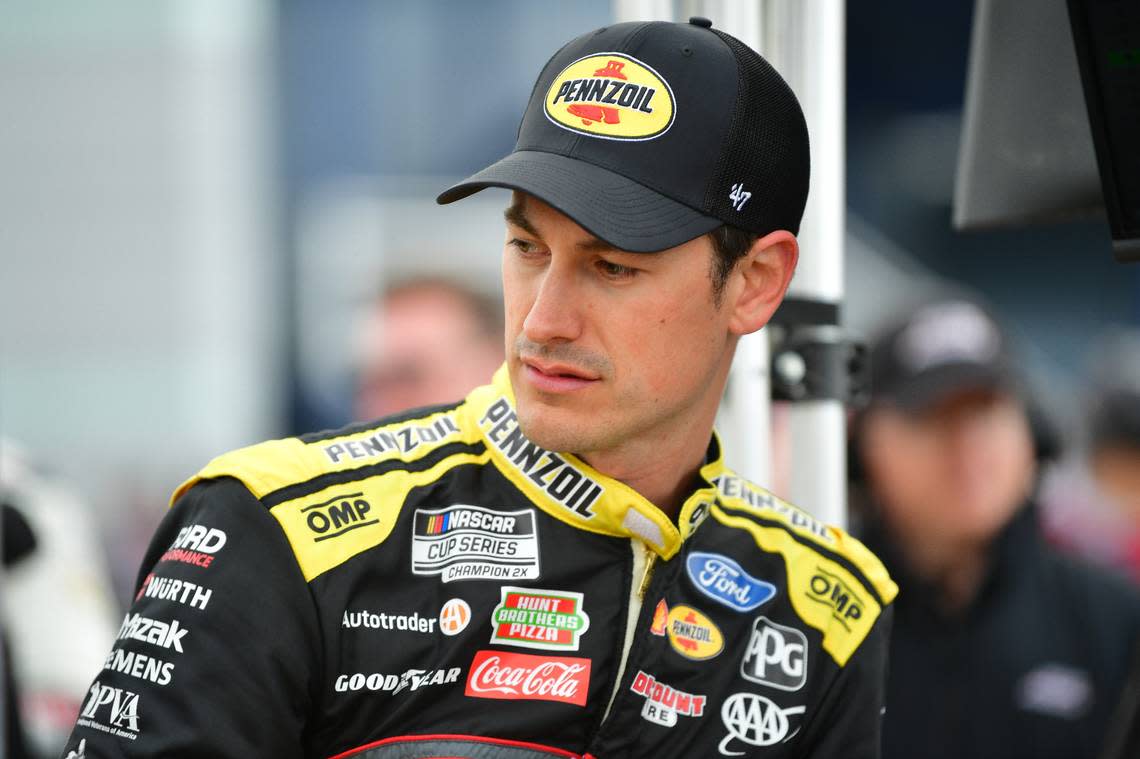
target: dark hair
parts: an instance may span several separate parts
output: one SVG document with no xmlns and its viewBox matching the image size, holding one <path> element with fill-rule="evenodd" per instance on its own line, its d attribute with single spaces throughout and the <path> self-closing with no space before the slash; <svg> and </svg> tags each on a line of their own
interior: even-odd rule
<svg viewBox="0 0 1140 759">
<path fill-rule="evenodd" d="M 754 242 L 762 235 L 729 225 L 723 225 L 708 233 L 714 249 L 715 255 L 710 271 L 710 276 L 712 280 L 714 301 L 718 306 L 729 276 L 737 263 L 750 249 Z"/>
</svg>

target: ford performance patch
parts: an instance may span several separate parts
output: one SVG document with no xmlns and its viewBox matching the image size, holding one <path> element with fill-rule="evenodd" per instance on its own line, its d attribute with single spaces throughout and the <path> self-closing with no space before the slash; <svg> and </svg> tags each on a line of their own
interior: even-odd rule
<svg viewBox="0 0 1140 759">
<path fill-rule="evenodd" d="M 501 512 L 470 505 L 456 505 L 436 510 L 416 509 L 412 542 L 412 571 L 418 575 L 439 575 L 443 583 L 460 580 L 530 580 L 539 578 L 539 562 L 537 530 L 533 511 L 527 509 Z"/>
<path fill-rule="evenodd" d="M 690 579 L 699 590 L 709 597 L 739 612 L 749 612 L 773 598 L 776 592 L 775 586 L 765 581 L 756 579 L 743 570 L 737 562 L 723 555 L 703 552 L 693 552 L 688 559 L 686 565 Z"/>
</svg>

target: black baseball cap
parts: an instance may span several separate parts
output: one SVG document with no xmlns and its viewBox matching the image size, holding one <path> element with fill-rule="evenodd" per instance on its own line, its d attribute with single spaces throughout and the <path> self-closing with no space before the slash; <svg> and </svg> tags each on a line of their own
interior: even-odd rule
<svg viewBox="0 0 1140 759">
<path fill-rule="evenodd" d="M 965 300 L 947 300 L 926 305 L 910 314 L 883 333 L 873 344 L 871 350 L 871 403 L 887 404 L 911 412 L 921 411 L 955 393 L 977 389 L 994 389 L 1025 397 L 1014 365 L 1008 339 L 992 316 L 977 303 Z"/>
<path fill-rule="evenodd" d="M 773 67 L 747 45 L 712 26 L 707 19 L 693 17 L 688 23 L 640 22 L 614 24 L 580 36 L 557 51 L 540 73 L 521 123 L 514 152 L 437 196 L 441 205 L 459 200 L 489 186 L 515 189 L 536 196 L 615 248 L 636 252 L 652 252 L 676 246 L 726 224 L 759 234 L 785 229 L 797 234 L 809 187 L 809 150 L 806 123 L 795 95 Z"/>
</svg>

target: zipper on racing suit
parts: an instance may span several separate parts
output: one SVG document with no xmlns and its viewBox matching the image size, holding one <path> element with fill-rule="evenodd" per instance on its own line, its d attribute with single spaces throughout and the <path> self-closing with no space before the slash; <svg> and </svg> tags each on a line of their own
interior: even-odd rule
<svg viewBox="0 0 1140 759">
<path fill-rule="evenodd" d="M 661 583 L 655 581 L 663 575 L 655 573 L 658 556 L 641 541 L 637 539 L 631 539 L 631 549 L 633 553 L 633 563 L 629 593 L 629 604 L 621 657 L 608 704 L 601 720 L 587 744 L 592 747 L 603 730 L 612 709 L 617 700 L 630 656 L 636 641 L 637 630 L 648 629 L 644 600 L 649 596 L 650 590 Z M 593 756 L 588 752 L 583 756 L 588 757 Z M 654 609 L 649 609 L 648 613 L 652 614 Z"/>
</svg>

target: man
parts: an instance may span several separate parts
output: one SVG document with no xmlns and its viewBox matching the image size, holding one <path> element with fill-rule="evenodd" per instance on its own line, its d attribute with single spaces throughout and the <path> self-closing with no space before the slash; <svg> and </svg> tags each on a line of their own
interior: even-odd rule
<svg viewBox="0 0 1140 759">
<path fill-rule="evenodd" d="M 1090 401 L 1086 404 L 1080 445 L 1064 464 L 1049 472 L 1042 485 L 1042 505 L 1046 532 L 1053 541 L 1095 563 L 1103 564 L 1140 582 L 1140 334 L 1123 333 L 1106 340 L 1092 355 L 1097 369 L 1089 384 Z"/>
<path fill-rule="evenodd" d="M 360 334 L 358 347 L 358 372 L 354 406 L 356 419 L 375 419 L 412 408 L 446 402 L 463 396 L 473 387 L 484 382 L 503 361 L 502 328 L 502 309 L 498 300 L 456 281 L 437 277 L 417 277 L 390 285 L 368 308 Z"/>
<path fill-rule="evenodd" d="M 782 299 L 798 255 L 795 237 L 807 194 L 807 130 L 792 91 L 760 57 L 701 18 L 686 24 L 619 24 L 579 37 L 557 52 L 539 76 L 513 154 L 440 196 L 447 203 L 490 185 L 513 188 L 503 258 L 507 361 L 491 385 L 475 389 L 464 401 L 322 434 L 268 443 L 218 458 L 182 487 L 144 565 L 138 600 L 82 714 L 72 745 L 85 738 L 87 755 L 462 757 L 877 757 L 885 648 L 894 584 L 862 545 L 729 472 L 710 429 L 738 337 L 761 328 Z"/>
<path fill-rule="evenodd" d="M 957 757 L 1019 759 L 1099 757 L 1140 630 L 1140 600 L 1128 585 L 1064 559 L 1045 544 L 1039 532 L 1033 499 L 1037 477 L 1034 443 L 1022 388 L 1013 371 L 1006 340 L 991 317 L 973 302 L 949 301 L 927 305 L 884 334 L 871 349 L 873 401 L 857 425 L 857 440 L 869 498 L 865 541 L 881 555 L 901 588 L 892 636 L 883 745 L 884 757 Z"/>
</svg>

